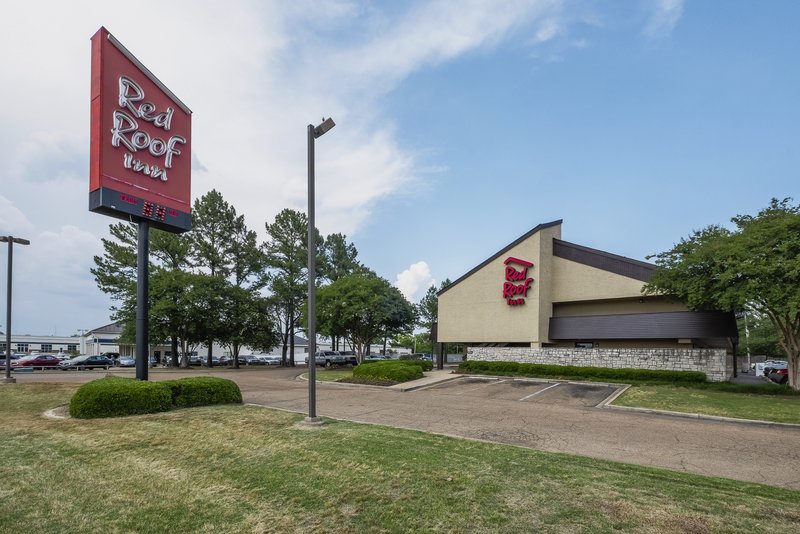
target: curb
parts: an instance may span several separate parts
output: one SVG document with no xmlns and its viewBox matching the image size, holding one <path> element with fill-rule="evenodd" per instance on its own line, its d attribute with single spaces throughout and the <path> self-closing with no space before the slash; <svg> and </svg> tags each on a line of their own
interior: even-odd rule
<svg viewBox="0 0 800 534">
<path fill-rule="evenodd" d="M 428 377 L 407 383 L 402 383 L 388 388 L 398 391 L 404 392 L 421 390 L 442 384 L 443 383 L 464 377 L 461 375 L 455 374 L 453 375 L 449 375 L 439 379 L 425 383 L 415 385 L 414 382 L 425 381 Z"/>
<path fill-rule="evenodd" d="M 693 413 L 679 412 L 637 407 L 612 405 L 602 403 L 597 407 L 607 409 L 661 415 L 692 419 L 707 420 L 731 423 L 736 423 L 781 428 L 790 428 L 800 430 L 800 424 L 775 422 L 771 421 L 744 419 Z"/>
</svg>

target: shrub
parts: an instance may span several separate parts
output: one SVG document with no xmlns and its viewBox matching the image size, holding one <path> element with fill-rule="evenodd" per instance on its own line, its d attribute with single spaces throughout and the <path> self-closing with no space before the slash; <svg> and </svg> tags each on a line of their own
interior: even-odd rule
<svg viewBox="0 0 800 534">
<path fill-rule="evenodd" d="M 696 383 L 705 382 L 707 378 L 705 373 L 693 371 L 678 371 L 614 368 L 568 366 L 510 362 L 494 362 L 470 360 L 459 364 L 459 371 L 470 373 L 538 377 L 551 377 L 585 379 L 649 381 Z"/>
<path fill-rule="evenodd" d="M 425 360 L 408 360 L 400 362 L 406 365 L 414 365 L 420 367 L 424 371 L 429 371 L 433 369 L 433 363 L 429 361 Z"/>
<path fill-rule="evenodd" d="M 423 366 L 418 364 L 427 362 L 395 360 L 397 361 L 380 361 L 374 362 L 369 365 L 359 366 L 353 369 L 353 376 L 359 378 L 368 378 L 388 380 L 396 382 L 404 382 L 417 379 L 423 377 Z"/>
<path fill-rule="evenodd" d="M 236 403 L 242 403 L 241 391 L 236 383 L 230 380 L 216 377 L 192 377 L 161 382 L 170 389 L 173 404 L 178 407 L 192 407 L 210 405 Z"/>
<path fill-rule="evenodd" d="M 165 387 L 161 383 L 142 381 L 133 379 L 112 377 L 95 380 L 85 384 L 78 389 L 70 401 L 69 412 L 72 417 L 85 419 L 121 416 L 162 412 L 170 410 L 173 406 L 169 388 Z"/>
</svg>

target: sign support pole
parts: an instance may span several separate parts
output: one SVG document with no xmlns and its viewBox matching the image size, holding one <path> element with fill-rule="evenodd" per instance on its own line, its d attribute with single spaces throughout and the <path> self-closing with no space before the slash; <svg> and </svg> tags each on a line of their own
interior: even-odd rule
<svg viewBox="0 0 800 534">
<path fill-rule="evenodd" d="M 148 348 L 149 328 L 148 317 L 149 307 L 148 303 L 149 285 L 149 224 L 148 220 L 140 219 L 138 227 L 137 272 L 137 295 L 136 318 L 136 355 L 135 366 L 137 379 L 147 381 L 148 377 L 149 355 Z"/>
</svg>

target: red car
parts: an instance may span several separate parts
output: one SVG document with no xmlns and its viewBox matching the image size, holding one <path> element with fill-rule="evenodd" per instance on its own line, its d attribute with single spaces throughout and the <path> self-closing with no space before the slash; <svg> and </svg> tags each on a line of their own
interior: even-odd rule
<svg viewBox="0 0 800 534">
<path fill-rule="evenodd" d="M 49 368 L 57 368 L 60 361 L 56 356 L 48 354 L 40 354 L 38 355 L 30 355 L 11 362 L 11 367 L 29 367 L 42 369 Z"/>
<path fill-rule="evenodd" d="M 767 375 L 769 379 L 779 384 L 786 384 L 788 381 L 788 368 L 782 368 L 780 369 L 776 369 Z"/>
</svg>

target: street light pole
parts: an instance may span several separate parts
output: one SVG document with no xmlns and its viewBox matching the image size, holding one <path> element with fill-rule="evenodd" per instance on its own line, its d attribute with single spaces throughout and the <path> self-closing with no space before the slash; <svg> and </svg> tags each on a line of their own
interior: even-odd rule
<svg viewBox="0 0 800 534">
<path fill-rule="evenodd" d="M 321 124 L 315 127 L 309 123 L 307 128 L 308 136 L 308 272 L 308 361 L 309 405 L 308 416 L 305 420 L 310 423 L 317 423 L 321 420 L 316 415 L 316 304 L 316 289 L 315 285 L 316 271 L 315 213 L 315 139 L 323 135 L 335 126 L 334 120 L 327 118 Z"/>
<path fill-rule="evenodd" d="M 20 238 L 15 238 L 12 236 L 0 236 L 0 242 L 8 242 L 8 258 L 7 281 L 7 313 L 6 328 L 5 375 L 3 382 L 8 384 L 16 382 L 15 378 L 12 378 L 10 374 L 11 346 L 11 323 L 12 301 L 12 275 L 13 253 L 13 244 L 16 243 L 23 245 L 29 245 L 31 241 Z"/>
</svg>

